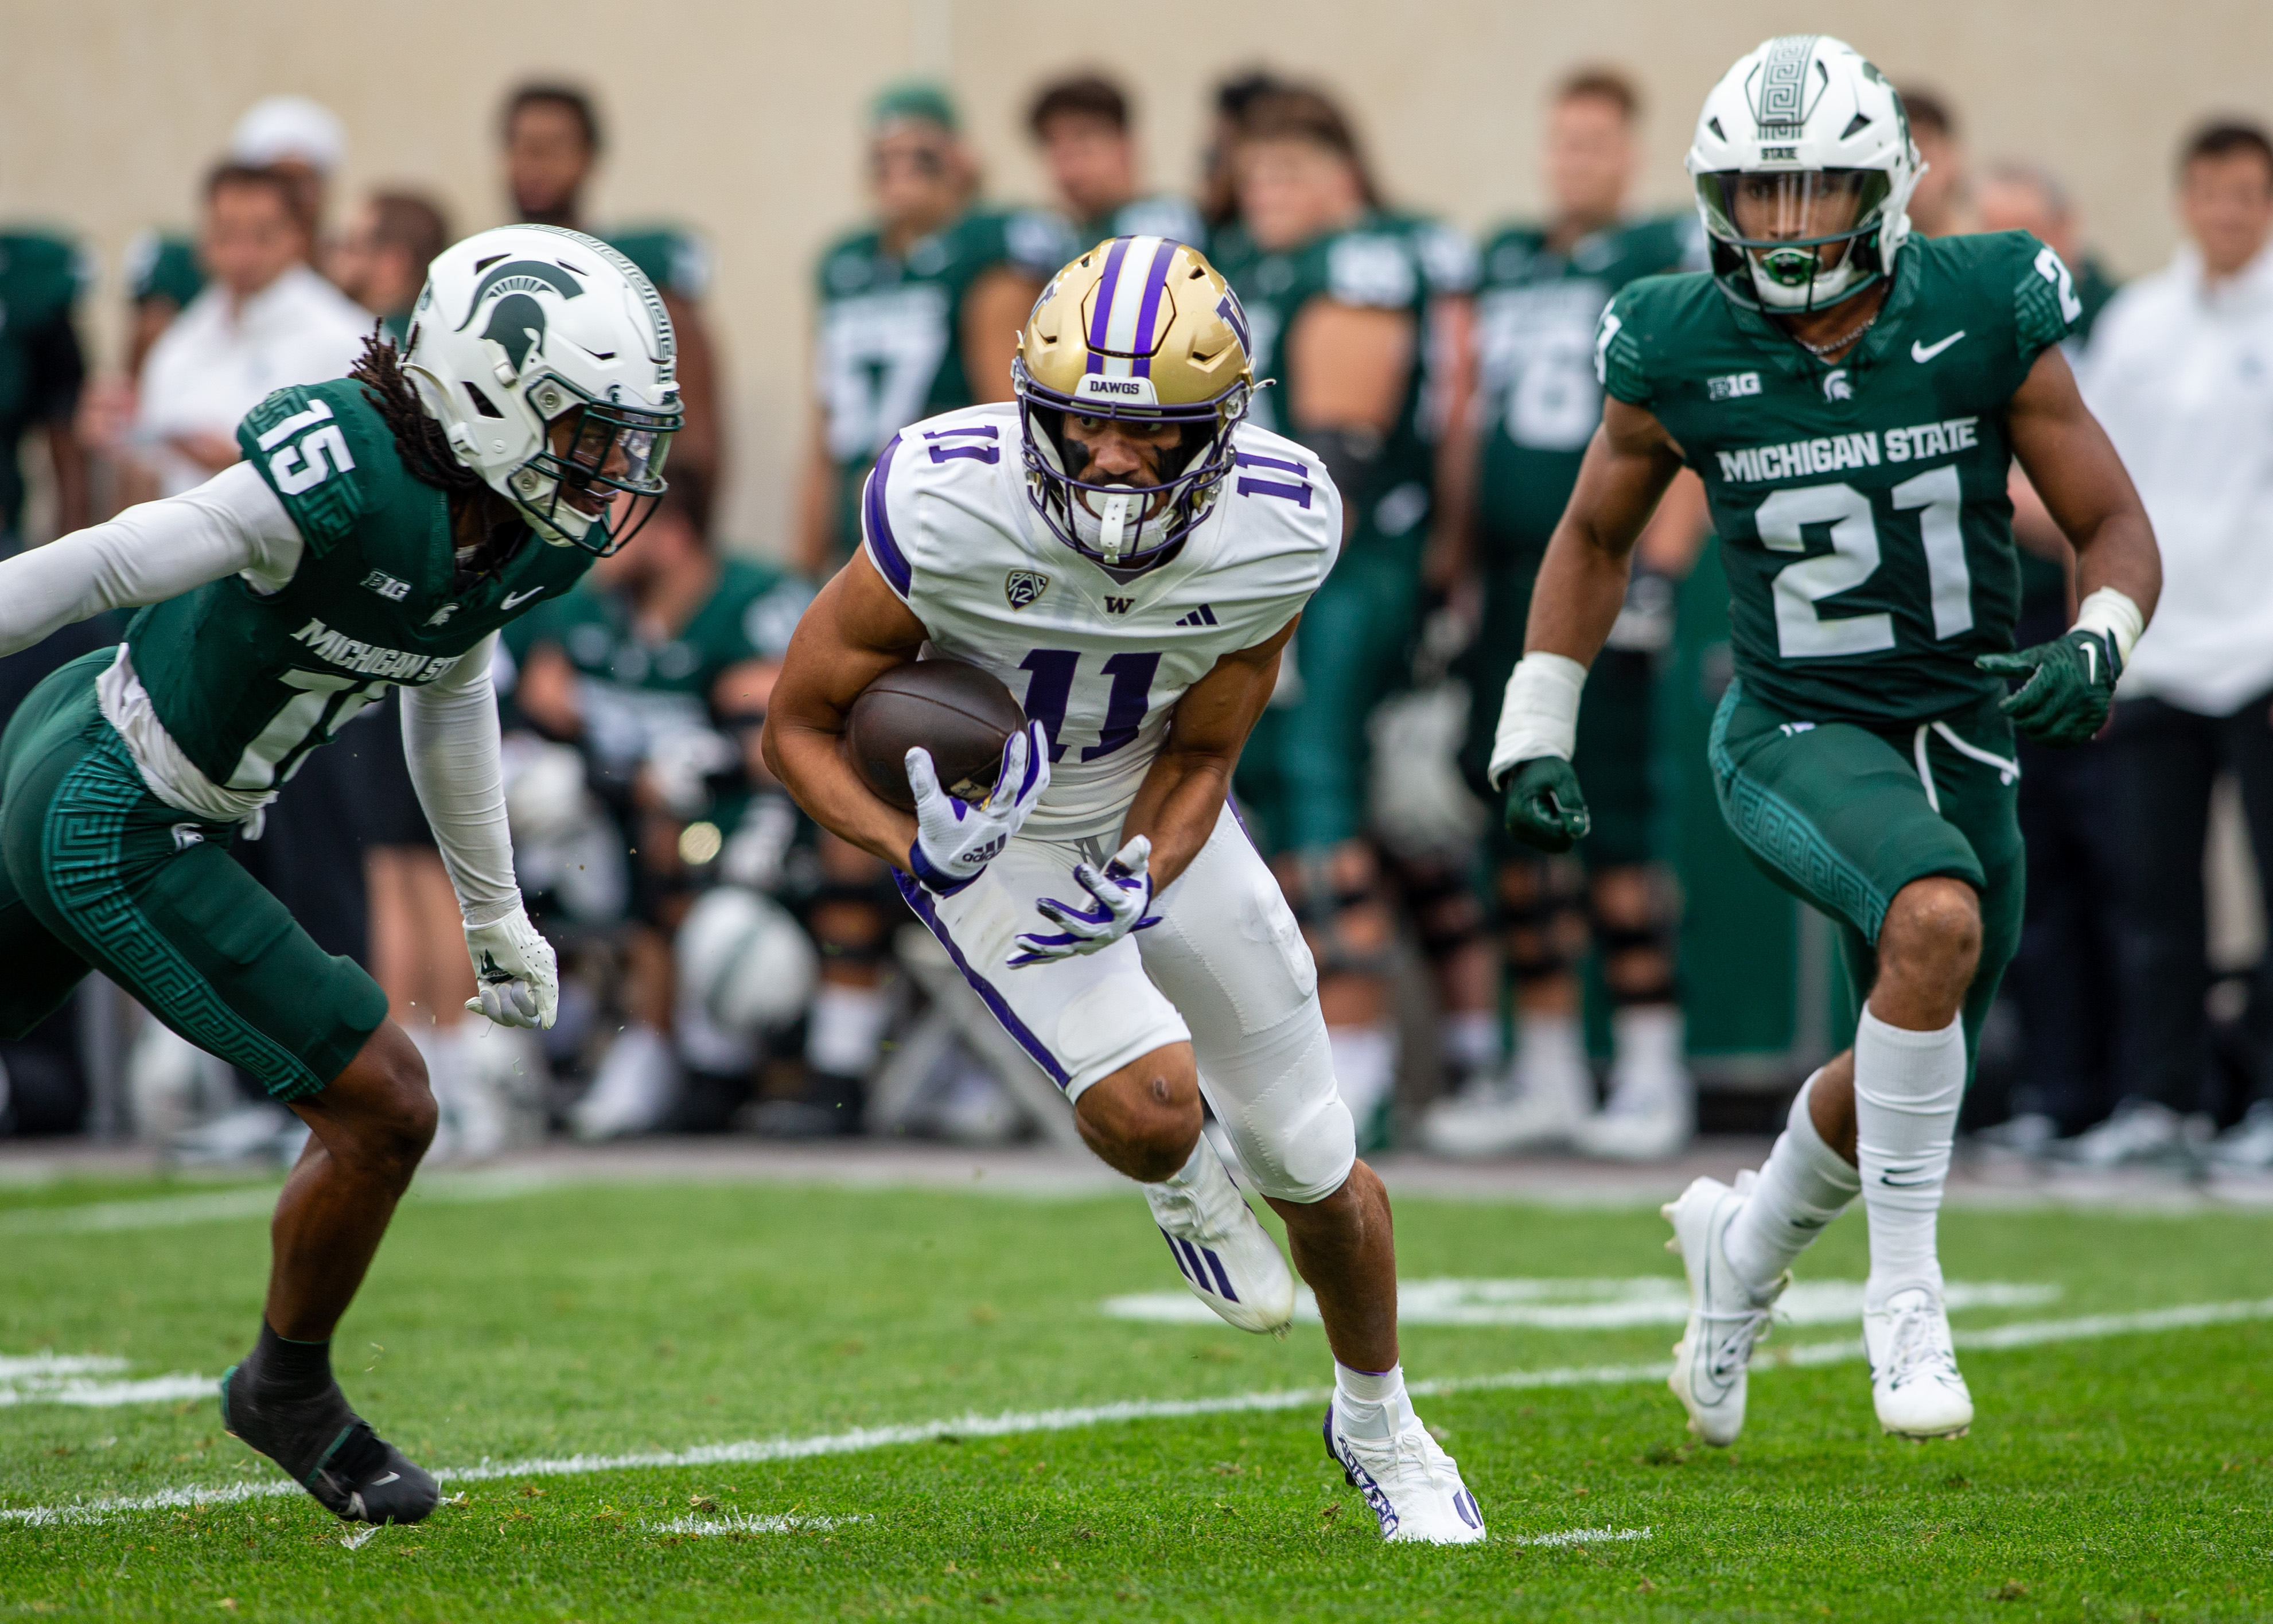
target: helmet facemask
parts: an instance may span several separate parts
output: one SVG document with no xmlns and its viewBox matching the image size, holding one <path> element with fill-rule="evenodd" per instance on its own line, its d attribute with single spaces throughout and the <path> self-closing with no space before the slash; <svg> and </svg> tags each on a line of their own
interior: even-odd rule
<svg viewBox="0 0 2273 1624">
<path fill-rule="evenodd" d="M 1232 431 L 1246 415 L 1250 391 L 1243 382 L 1215 400 L 1181 405 L 1143 405 L 1114 399 L 1069 396 L 1039 385 L 1019 358 L 1012 365 L 1023 427 L 1023 448 L 1030 501 L 1053 535 L 1092 561 L 1114 572 L 1138 573 L 1164 562 L 1210 512 L 1221 482 L 1233 468 Z M 1088 448 L 1064 432 L 1069 414 L 1092 422 L 1116 421 L 1147 426 L 1170 423 L 1180 427 L 1179 439 L 1159 449 L 1159 482 L 1150 486 L 1133 484 L 1125 477 L 1091 474 Z"/>
<path fill-rule="evenodd" d="M 547 430 L 539 450 L 506 480 L 511 498 L 543 535 L 604 558 L 627 543 L 652 513 L 666 484 L 661 474 L 671 438 L 684 423 L 680 413 L 654 413 L 595 398 L 564 378 L 544 374 L 527 385 L 525 396 L 545 421 Z M 574 415 L 574 423 L 565 445 L 559 444 L 562 420 Z"/>
<path fill-rule="evenodd" d="M 1715 172 L 1699 175 L 1695 184 L 1714 251 L 1714 270 L 1725 276 L 1742 270 L 1762 307 L 1782 313 L 1804 313 L 1840 303 L 1873 283 L 1885 271 L 1879 243 L 1894 191 L 1890 176 L 1879 170 L 1826 169 L 1789 172 Z"/>
</svg>

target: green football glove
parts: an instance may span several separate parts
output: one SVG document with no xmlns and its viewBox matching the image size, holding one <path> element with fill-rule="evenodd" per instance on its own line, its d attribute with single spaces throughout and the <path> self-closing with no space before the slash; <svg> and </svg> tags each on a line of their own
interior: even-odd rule
<svg viewBox="0 0 2273 1624">
<path fill-rule="evenodd" d="M 2059 640 L 2007 654 L 1984 655 L 1976 659 L 1977 667 L 1993 675 L 2026 679 L 2022 687 L 2000 702 L 2001 708 L 2022 732 L 2046 745 L 2065 746 L 2086 743 L 2100 730 L 2108 715 L 2121 664 L 2112 638 L 2097 632 L 2074 628 Z"/>
<path fill-rule="evenodd" d="M 1569 761 L 1555 756 L 1542 756 L 1519 762 L 1507 780 L 1504 819 L 1507 831 L 1519 841 L 1548 853 L 1565 852 L 1591 831 L 1591 819 L 1575 771 Z"/>
</svg>

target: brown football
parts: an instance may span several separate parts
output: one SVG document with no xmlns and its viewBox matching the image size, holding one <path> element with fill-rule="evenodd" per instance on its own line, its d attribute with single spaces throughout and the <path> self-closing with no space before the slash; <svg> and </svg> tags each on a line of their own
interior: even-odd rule
<svg viewBox="0 0 2273 1624">
<path fill-rule="evenodd" d="M 866 784 L 881 797 L 904 811 L 914 808 L 904 764 L 907 750 L 919 745 L 929 752 L 941 787 L 962 800 L 979 802 L 993 787 L 1007 741 L 1026 724 L 1021 707 L 1004 685 L 990 673 L 968 662 L 941 658 L 904 664 L 882 674 L 859 695 L 850 713 L 844 739 L 849 757 Z"/>
</svg>

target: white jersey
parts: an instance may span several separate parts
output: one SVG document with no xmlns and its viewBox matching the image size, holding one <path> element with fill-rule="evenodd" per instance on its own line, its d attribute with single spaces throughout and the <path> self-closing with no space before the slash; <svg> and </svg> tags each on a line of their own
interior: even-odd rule
<svg viewBox="0 0 2273 1624">
<path fill-rule="evenodd" d="M 1333 565 L 1342 534 L 1342 502 L 1319 460 L 1304 447 L 1250 424 L 1234 430 L 1235 462 L 1209 513 L 1172 560 L 1124 582 L 1058 540 L 1044 527 L 1027 496 L 1019 413 L 1014 404 L 994 404 L 944 414 L 905 428 L 881 452 L 862 499 L 862 527 L 868 558 L 926 628 L 929 654 L 964 660 L 995 674 L 1052 737 L 1052 782 L 1024 827 L 1038 836 L 1056 840 L 1113 834 L 1160 748 L 1176 702 L 1225 655 L 1266 641 L 1297 615 Z"/>
</svg>

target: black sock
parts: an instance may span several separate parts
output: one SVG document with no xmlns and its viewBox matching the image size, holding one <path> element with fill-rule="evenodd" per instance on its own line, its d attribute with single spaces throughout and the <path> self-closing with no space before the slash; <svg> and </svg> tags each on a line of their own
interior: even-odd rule
<svg viewBox="0 0 2273 1624">
<path fill-rule="evenodd" d="M 329 1342 L 301 1342 L 282 1338 L 264 1321 L 256 1346 L 246 1362 L 249 1374 L 269 1403 L 289 1403 L 318 1397 L 331 1389 L 334 1379 L 329 1361 Z"/>
</svg>

